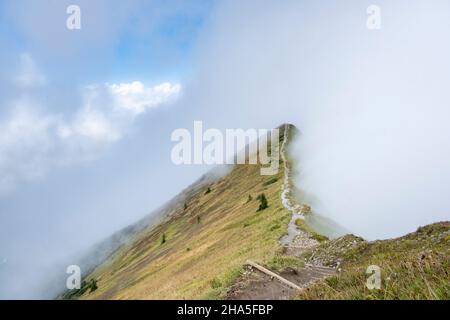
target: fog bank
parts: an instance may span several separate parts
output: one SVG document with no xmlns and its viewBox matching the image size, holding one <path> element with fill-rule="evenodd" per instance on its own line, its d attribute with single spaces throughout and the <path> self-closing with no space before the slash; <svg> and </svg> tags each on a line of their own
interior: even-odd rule
<svg viewBox="0 0 450 320">
<path fill-rule="evenodd" d="M 296 184 L 305 191 L 317 212 L 335 221 L 352 232 L 370 239 L 394 237 L 415 230 L 418 226 L 450 218 L 450 161 L 449 91 L 450 75 L 450 44 L 450 4 L 445 1 L 377 1 L 382 10 L 382 30 L 372 31 L 366 27 L 368 1 L 246 1 L 245 4 L 224 3 L 217 12 L 200 48 L 198 88 L 188 87 L 187 94 L 208 117 L 210 126 L 273 127 L 285 122 L 294 123 L 303 133 L 292 150 L 298 162 Z"/>
</svg>

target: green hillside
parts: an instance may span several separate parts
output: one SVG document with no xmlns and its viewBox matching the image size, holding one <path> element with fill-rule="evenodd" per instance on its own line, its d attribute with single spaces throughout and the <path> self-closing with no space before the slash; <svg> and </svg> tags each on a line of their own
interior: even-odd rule
<svg viewBox="0 0 450 320">
<path fill-rule="evenodd" d="M 97 290 L 82 290 L 82 294 L 66 294 L 64 298 L 101 299 L 153 299 L 218 298 L 224 296 L 227 288 L 239 274 L 246 260 L 251 259 L 263 262 L 271 261 L 280 248 L 279 239 L 285 232 L 291 214 L 281 206 L 280 195 L 284 171 L 282 165 L 276 176 L 261 176 L 259 165 L 235 165 L 225 177 L 214 180 L 202 179 L 187 190 L 184 196 L 179 196 L 179 201 L 160 224 L 140 231 L 130 243 L 123 246 L 105 262 L 86 277 L 87 284 L 94 278 L 97 282 Z M 258 198 L 263 193 L 269 205 L 266 209 L 258 210 L 261 202 Z"/>
<path fill-rule="evenodd" d="M 220 178 L 208 174 L 185 190 L 160 210 L 156 222 L 147 217 L 126 232 L 127 241 L 116 235 L 117 250 L 85 276 L 82 289 L 63 293 L 62 299 L 235 299 L 243 298 L 278 299 L 450 299 L 449 257 L 450 225 L 447 221 L 420 228 L 416 232 L 397 239 L 369 242 L 352 235 L 329 239 L 321 234 L 321 229 L 329 228 L 335 224 L 315 218 L 313 209 L 303 220 L 293 220 L 299 234 L 291 244 L 284 248 L 279 242 L 287 231 L 293 214 L 281 202 L 285 167 L 283 163 L 276 176 L 261 176 L 259 165 L 236 165 Z M 285 288 L 275 280 L 246 266 L 246 260 L 252 260 L 281 275 L 301 287 L 300 291 Z M 382 289 L 369 291 L 366 286 L 367 277 L 366 270 L 369 265 L 379 265 L 382 272 Z M 295 127 L 289 126 L 289 137 L 295 133 Z M 282 126 L 280 141 L 284 139 L 284 126 Z M 327 237 L 334 231 L 328 230 Z"/>
<path fill-rule="evenodd" d="M 295 298 L 302 299 L 446 299 L 450 299 L 450 222 L 442 222 L 418 228 L 417 232 L 395 239 L 367 242 L 360 238 L 349 235 L 322 244 L 318 247 L 310 250 L 304 254 L 304 258 L 327 265 L 339 265 L 340 272 L 336 275 L 309 287 Z M 369 290 L 366 286 L 367 276 L 366 271 L 369 265 L 376 265 L 380 267 L 382 280 L 380 290 Z"/>
</svg>

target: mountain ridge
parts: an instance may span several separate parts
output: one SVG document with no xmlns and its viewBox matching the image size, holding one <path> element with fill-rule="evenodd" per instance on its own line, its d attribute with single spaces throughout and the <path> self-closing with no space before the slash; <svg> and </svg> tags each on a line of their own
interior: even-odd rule
<svg viewBox="0 0 450 320">
<path fill-rule="evenodd" d="M 81 289 L 64 293 L 61 298 L 68 299 L 230 299 L 249 298 L 270 299 L 313 298 L 384 298 L 378 295 L 368 294 L 365 288 L 365 269 L 357 262 L 346 258 L 354 248 L 353 243 L 370 248 L 373 244 L 351 234 L 331 240 L 319 233 L 308 223 L 315 212 L 305 203 L 295 203 L 294 186 L 287 170 L 292 159 L 288 157 L 279 160 L 284 164 L 275 176 L 260 176 L 260 165 L 233 165 L 227 174 L 219 177 L 206 174 L 181 192 L 158 211 L 161 215 L 150 223 L 150 215 L 122 231 L 128 237 L 126 242 L 118 242 L 117 249 L 102 263 L 90 270 Z M 306 291 L 299 293 L 291 291 L 247 266 L 249 258 L 301 285 Z M 288 132 L 293 137 L 297 131 L 294 125 L 284 124 L 279 126 L 284 155 Z M 327 290 L 334 284 L 340 284 L 353 275 L 354 286 L 342 287 L 343 295 L 333 295 Z M 437 283 L 439 295 L 421 294 L 424 298 L 449 297 L 448 287 L 441 288 Z M 341 249 L 340 256 L 330 263 L 335 243 L 344 243 L 349 246 Z M 293 239 L 285 243 L 281 241 L 290 228 L 295 232 Z M 428 285 L 421 287 L 423 291 L 436 281 L 426 280 Z M 362 250 L 360 262 L 368 262 Z M 268 204 L 261 208 L 262 196 Z M 438 245 L 432 248 L 446 249 L 446 245 Z M 448 223 L 443 223 L 444 227 L 448 236 Z M 448 247 L 443 256 L 448 259 Z M 268 295 L 267 288 L 271 288 L 272 295 Z M 395 251 L 395 245 L 391 246 L 391 253 Z M 443 280 L 449 276 L 442 273 Z M 382 252 L 380 256 L 391 254 Z M 345 295 L 347 291 L 354 293 Z"/>
</svg>

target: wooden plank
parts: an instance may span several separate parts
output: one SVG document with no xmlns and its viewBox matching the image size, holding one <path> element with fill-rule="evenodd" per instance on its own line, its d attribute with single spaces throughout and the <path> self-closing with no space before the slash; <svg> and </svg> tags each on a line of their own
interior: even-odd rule
<svg viewBox="0 0 450 320">
<path fill-rule="evenodd" d="M 266 274 L 277 279 L 283 283 L 294 289 L 298 290 L 302 290 L 302 288 L 277 274 L 267 269 L 252 261 L 248 260 L 247 263 L 249 265 Z"/>
<path fill-rule="evenodd" d="M 326 271 L 334 272 L 335 274 L 336 270 L 337 269 L 330 267 L 322 266 L 318 266 L 310 264 L 306 264 L 305 267 L 315 269 Z"/>
</svg>

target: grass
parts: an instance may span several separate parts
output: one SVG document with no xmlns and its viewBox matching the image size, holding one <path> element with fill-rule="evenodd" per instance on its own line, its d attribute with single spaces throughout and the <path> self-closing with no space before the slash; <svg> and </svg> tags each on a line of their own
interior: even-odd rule
<svg viewBox="0 0 450 320">
<path fill-rule="evenodd" d="M 241 274 L 243 266 L 247 260 L 257 261 L 273 270 L 281 270 L 287 267 L 301 268 L 306 260 L 317 259 L 326 266 L 340 263 L 341 272 L 313 285 L 295 298 L 302 299 L 450 299 L 449 258 L 450 233 L 448 221 L 420 228 L 417 232 L 398 239 L 371 242 L 349 235 L 330 241 L 314 232 L 303 220 L 296 221 L 297 226 L 321 242 L 319 246 L 306 252 L 301 258 L 283 255 L 278 240 L 284 235 L 291 215 L 282 205 L 280 199 L 283 171 L 283 165 L 277 175 L 269 179 L 260 175 L 260 167 L 256 165 L 237 165 L 228 175 L 214 182 L 199 182 L 190 187 L 182 201 L 169 212 L 165 220 L 156 226 L 147 228 L 128 244 L 122 247 L 86 279 L 95 279 L 95 290 L 91 290 L 91 280 L 84 282 L 83 288 L 70 298 L 95 299 L 217 299 L 224 297 L 229 287 Z M 365 285 L 367 279 L 366 270 L 368 265 L 380 265 L 382 272 L 382 290 L 369 291 Z M 258 211 L 260 201 L 253 201 L 252 195 L 263 194 L 271 205 L 264 210 Z M 205 196 L 205 190 L 215 190 L 210 196 Z M 163 234 L 165 242 L 161 245 Z"/>
<path fill-rule="evenodd" d="M 242 270 L 242 266 L 238 266 L 230 269 L 218 276 L 212 279 L 210 283 L 211 289 L 207 292 L 203 298 L 211 300 L 214 299 L 219 299 L 223 297 L 227 293 L 228 289 L 233 283 L 241 274 Z"/>
<path fill-rule="evenodd" d="M 268 268 L 272 270 L 281 270 L 287 267 L 297 268 L 301 268 L 305 266 L 304 262 L 299 259 L 299 258 L 292 256 L 278 255 L 274 255 L 270 260 L 265 263 Z"/>
<path fill-rule="evenodd" d="M 263 186 L 268 177 L 260 175 L 260 165 L 237 165 L 228 175 L 214 182 L 208 181 L 208 185 L 191 188 L 198 190 L 181 203 L 179 207 L 174 209 L 162 223 L 141 233 L 128 245 L 123 247 L 89 276 L 98 279 L 98 289 L 90 294 L 82 294 L 81 298 L 96 299 L 217 299 L 225 295 L 228 287 L 239 276 L 243 266 L 248 259 L 262 262 L 279 261 L 274 257 L 280 248 L 279 239 L 285 232 L 291 214 L 281 206 L 280 196 L 283 171 L 282 165 L 273 183 Z M 270 206 L 264 210 L 256 212 L 259 207 L 259 201 L 248 201 L 248 194 L 262 194 L 263 191 Z M 214 190 L 214 197 L 204 197 L 205 190 Z M 189 211 L 184 205 L 184 201 L 189 204 Z M 161 245 L 163 234 L 166 241 Z M 201 215 L 201 223 L 196 219 Z"/>
<path fill-rule="evenodd" d="M 263 186 L 267 186 L 277 182 L 278 180 L 278 178 L 272 178 L 267 181 L 263 183 Z"/>
<path fill-rule="evenodd" d="M 62 299 L 76 299 L 83 295 L 88 295 L 97 290 L 98 288 L 98 282 L 96 279 L 92 278 L 87 281 L 83 280 L 81 284 L 80 289 L 76 289 L 71 291 L 67 291 L 63 296 L 62 294 Z"/>
<path fill-rule="evenodd" d="M 328 238 L 327 237 L 317 233 L 310 227 L 309 227 L 303 219 L 297 219 L 295 222 L 298 228 L 310 234 L 312 238 L 320 242 L 323 242 L 328 240 Z"/>
<path fill-rule="evenodd" d="M 338 274 L 312 286 L 297 297 L 299 299 L 440 299 L 450 300 L 449 251 L 449 242 L 448 238 L 450 222 L 442 222 L 420 228 L 416 232 L 397 239 L 369 242 L 347 236 L 321 245 L 320 248 L 306 254 L 306 258 L 313 256 L 321 256 L 325 259 L 335 260 L 340 259 L 342 271 Z M 369 265 L 378 265 L 381 269 L 382 286 L 380 290 L 369 290 L 366 286 L 367 277 L 366 270 Z"/>
</svg>

